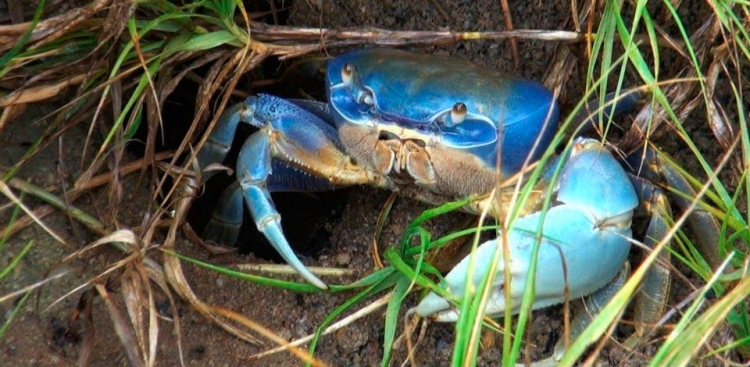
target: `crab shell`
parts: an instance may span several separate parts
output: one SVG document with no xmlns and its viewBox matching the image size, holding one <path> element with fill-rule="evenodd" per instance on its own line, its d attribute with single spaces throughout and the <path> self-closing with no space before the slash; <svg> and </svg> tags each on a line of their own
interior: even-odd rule
<svg viewBox="0 0 750 367">
<path fill-rule="evenodd" d="M 558 106 L 552 93 L 539 83 L 480 67 L 464 60 L 440 56 L 414 54 L 398 50 L 366 49 L 345 54 L 329 61 L 326 83 L 331 113 L 346 151 L 361 165 L 386 175 L 402 186 L 414 183 L 433 192 L 453 197 L 488 193 L 495 181 L 497 166 L 504 177 L 512 176 L 526 164 L 535 162 L 548 146 L 556 130 L 559 115 Z M 462 103 L 464 114 L 459 122 L 451 115 Z"/>
</svg>

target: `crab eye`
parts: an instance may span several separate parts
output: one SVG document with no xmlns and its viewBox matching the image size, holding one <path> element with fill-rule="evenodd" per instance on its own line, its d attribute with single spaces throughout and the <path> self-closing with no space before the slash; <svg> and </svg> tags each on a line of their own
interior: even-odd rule
<svg viewBox="0 0 750 367">
<path fill-rule="evenodd" d="M 369 90 L 363 90 L 359 97 L 359 103 L 362 103 L 369 106 L 373 106 L 374 102 L 372 94 Z"/>
<path fill-rule="evenodd" d="M 467 108 L 465 104 L 461 102 L 457 102 L 453 107 L 451 111 L 451 119 L 454 125 L 455 124 L 459 124 L 465 120 L 467 112 Z"/>
<path fill-rule="evenodd" d="M 358 72 L 356 66 L 351 63 L 345 63 L 342 68 L 341 75 L 342 82 L 353 94 L 357 102 L 358 103 L 370 106 L 374 106 L 374 99 L 371 91 L 364 87 L 359 79 Z"/>
<path fill-rule="evenodd" d="M 353 64 L 349 63 L 345 63 L 343 67 L 341 73 L 342 82 L 348 87 L 351 87 L 354 76 L 356 73 L 356 68 Z"/>
<path fill-rule="evenodd" d="M 467 108 L 465 104 L 461 102 L 459 102 L 454 105 L 449 114 L 444 117 L 444 124 L 448 127 L 452 127 L 461 123 L 465 120 L 467 113 Z"/>
</svg>

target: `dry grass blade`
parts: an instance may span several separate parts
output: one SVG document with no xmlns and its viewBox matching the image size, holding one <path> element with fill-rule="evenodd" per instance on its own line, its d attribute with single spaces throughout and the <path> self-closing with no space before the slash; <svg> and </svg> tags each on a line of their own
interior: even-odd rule
<svg viewBox="0 0 750 367">
<path fill-rule="evenodd" d="M 167 281 L 180 296 L 187 301 L 200 313 L 233 335 L 252 344 L 259 345 L 263 344 L 260 340 L 241 329 L 228 323 L 213 312 L 211 307 L 198 298 L 192 290 L 184 275 L 179 259 L 172 256 L 166 256 L 164 262 L 164 269 Z M 212 96 L 216 91 L 225 86 L 224 82 L 231 71 L 242 70 L 249 65 L 258 65 L 268 54 L 254 53 L 246 58 L 244 53 L 238 52 L 225 63 L 215 63 L 207 79 L 211 82 L 202 84 L 200 95 Z M 180 184 L 174 186 L 173 190 L 178 189 L 178 199 L 175 206 L 175 214 L 166 239 L 164 249 L 173 251 L 176 241 L 178 228 L 185 222 L 186 215 L 198 187 L 193 178 L 182 177 L 182 172 L 176 179 Z M 207 111 L 210 98 L 200 98 L 201 103 L 197 106 L 196 121 Z M 239 79 L 239 73 L 229 80 L 228 92 L 232 90 Z M 228 102 L 229 93 L 225 93 L 220 104 L 219 110 Z M 198 124 L 193 123 L 187 135 L 189 137 L 195 133 Z M 187 137 L 179 149 L 178 153 L 184 150 L 189 139 Z M 206 134 L 197 146 L 197 150 L 203 145 L 208 137 Z M 218 121 L 219 112 L 210 124 L 209 129 Z M 170 191 L 165 200 L 169 200 L 174 191 Z M 187 162 L 194 162 L 194 154 Z M 156 223 L 155 217 L 152 223 Z M 164 183 L 163 179 L 160 186 Z"/>
<path fill-rule="evenodd" d="M 374 301 L 370 304 L 360 309 L 354 313 L 331 325 L 322 332 L 321 335 L 327 335 L 336 331 L 369 314 L 382 307 L 387 305 L 392 294 L 390 293 Z M 258 359 L 296 347 L 300 346 L 312 340 L 316 335 L 309 335 L 304 337 L 282 345 L 279 347 L 268 350 L 254 355 L 249 358 L 253 359 Z"/>
<path fill-rule="evenodd" d="M 406 343 L 407 356 L 401 366 L 405 367 L 408 361 L 412 367 L 418 365 L 415 359 L 415 354 L 417 351 L 417 346 L 419 346 L 423 340 L 426 333 L 428 322 L 419 322 L 419 318 L 415 316 L 415 317 L 405 319 L 404 336 Z M 416 341 L 412 341 L 413 330 L 415 329 L 417 325 L 422 325 Z"/>
<path fill-rule="evenodd" d="M 236 268 L 242 271 L 263 272 L 273 274 L 295 275 L 299 274 L 291 266 L 279 264 L 237 264 Z M 311 272 L 319 276 L 328 276 L 339 277 L 352 276 L 357 274 L 357 270 L 341 268 L 317 267 L 307 267 Z"/>
<path fill-rule="evenodd" d="M 70 270 L 64 270 L 49 276 L 44 279 L 4 295 L 0 297 L 0 304 L 11 300 L 15 300 L 17 297 L 21 296 L 26 293 L 42 287 L 54 280 L 58 279 L 70 273 Z"/>
<path fill-rule="evenodd" d="M 25 104 L 43 101 L 59 95 L 64 90 L 71 86 L 80 84 L 87 77 L 84 75 L 73 75 L 66 79 L 52 84 L 41 85 L 26 89 L 17 90 L 10 94 L 1 98 L 0 99 L 0 108 L 6 108 L 14 105 Z M 0 125 L 0 130 L 2 130 L 3 125 Z"/>
<path fill-rule="evenodd" d="M 70 76 L 62 81 L 36 86 L 25 89 L 18 89 L 5 96 L 0 99 L 0 108 L 3 110 L 0 113 L 0 132 L 4 129 L 7 123 L 25 111 L 26 104 L 44 101 L 60 95 L 66 89 L 71 86 L 80 84 L 88 77 L 80 74 Z"/>
<path fill-rule="evenodd" d="M 158 333 L 158 324 L 156 318 L 156 308 L 149 284 L 148 277 L 140 270 L 141 266 L 137 264 L 129 264 L 120 278 L 120 282 L 124 301 L 130 319 L 130 323 L 133 325 L 141 355 L 147 356 L 147 365 L 152 366 L 154 363 Z M 144 311 L 148 311 L 148 320 L 144 319 Z M 147 328 L 149 332 L 147 337 L 146 333 Z"/>
<path fill-rule="evenodd" d="M 512 31 L 514 29 L 513 25 L 512 16 L 510 11 L 510 7 L 507 0 L 500 0 L 502 10 L 505 24 L 505 28 Z M 511 52 L 514 62 L 514 66 L 516 70 L 519 67 L 520 59 L 518 48 L 518 41 L 514 38 L 510 40 Z"/>
<path fill-rule="evenodd" d="M 92 279 L 71 291 L 50 305 L 48 309 L 52 307 L 61 300 L 77 291 L 93 284 L 97 292 L 103 299 L 131 365 L 154 366 L 156 360 L 158 332 L 157 312 L 149 279 L 156 279 L 162 290 L 169 291 L 162 281 L 157 280 L 164 277 L 160 269 L 156 268 L 142 256 L 137 245 L 139 241 L 135 234 L 129 230 L 118 230 L 65 257 L 61 262 L 66 262 L 83 255 L 105 244 L 118 243 L 130 250 L 131 254 L 115 263 Z M 101 282 L 118 269 L 125 269 L 120 279 L 123 298 L 130 322 L 125 319 Z M 79 361 L 86 361 L 90 352 L 88 343 L 83 343 Z M 144 312 L 149 313 L 144 318 Z"/>
<path fill-rule="evenodd" d="M 738 77 L 738 82 L 734 82 L 728 69 L 727 62 L 729 58 L 729 49 L 727 45 L 723 45 L 712 52 L 713 59 L 706 74 L 706 106 L 708 118 L 708 124 L 711 130 L 724 151 L 729 151 L 737 137 L 736 132 L 740 129 L 733 127 L 732 123 L 733 119 L 727 115 L 725 109 L 717 99 L 717 87 L 722 76 L 727 76 L 726 80 L 721 80 L 731 85 L 734 90 L 741 90 L 742 81 Z M 742 158 L 738 152 L 730 162 L 730 165 L 735 172 L 734 176 L 739 180 L 742 175 L 743 169 Z M 730 186 L 736 186 L 736 182 Z"/>
<path fill-rule="evenodd" d="M 485 40 L 528 39 L 573 42 L 585 40 L 586 35 L 577 32 L 548 30 L 517 30 L 470 32 L 444 31 L 396 31 L 369 27 L 367 28 L 342 30 L 321 28 L 304 28 L 268 25 L 251 21 L 251 32 L 255 40 L 265 42 L 278 42 L 285 41 L 295 46 L 272 45 L 269 49 L 283 60 L 319 50 L 323 47 L 348 46 L 366 43 L 384 46 L 431 45 L 442 45 L 455 43 L 464 40 Z"/>
<path fill-rule="evenodd" d="M 63 36 L 86 21 L 93 17 L 93 15 L 111 5 L 111 0 L 97 0 L 85 6 L 75 8 L 65 13 L 39 22 L 31 34 L 28 42 L 37 43 L 29 47 L 31 49 L 38 48 L 52 41 L 58 37 Z M 29 22 L 5 26 L 0 26 L 0 52 L 7 51 L 17 43 L 20 37 L 33 25 Z M 95 27 L 97 23 L 89 25 Z"/>
<path fill-rule="evenodd" d="M 174 331 L 176 335 L 178 349 L 181 365 L 185 366 L 183 347 L 179 314 L 176 310 L 178 310 L 178 307 L 172 295 L 172 290 L 167 283 L 167 280 L 163 271 L 161 268 L 157 269 L 153 267 L 147 267 L 146 270 L 148 276 L 154 283 L 158 285 L 162 292 L 167 298 L 170 304 L 170 308 L 174 311 L 172 321 L 174 324 Z M 152 348 L 157 347 L 156 343 L 152 343 Z M 152 356 L 156 355 L 155 350 L 152 351 Z M 156 340 L 155 335 L 149 340 Z M 157 316 L 154 313 L 153 316 Z"/>
<path fill-rule="evenodd" d="M 108 292 L 104 285 L 98 284 L 94 286 L 106 307 L 113 324 L 116 333 L 124 349 L 128 360 L 131 366 L 146 366 L 145 362 L 132 327 L 126 320 L 121 313 L 118 307 L 110 297 Z"/>
<path fill-rule="evenodd" d="M 3 194 L 15 204 L 19 206 L 27 215 L 42 228 L 51 236 L 58 242 L 67 246 L 67 242 L 64 240 L 51 229 L 42 222 L 40 218 L 36 217 L 32 211 L 22 203 L 18 197 L 12 192 L 4 180 L 0 180 L 0 193 Z"/>
<path fill-rule="evenodd" d="M 254 345 L 262 345 L 262 342 L 248 333 L 226 322 L 212 311 L 210 306 L 206 304 L 195 295 L 185 277 L 182 269 L 180 260 L 173 256 L 165 256 L 164 261 L 164 270 L 165 278 L 174 291 L 181 297 L 189 302 L 195 310 L 231 334 Z M 177 233 L 182 223 L 185 223 L 185 219 L 193 198 L 195 197 L 197 187 L 193 181 L 183 177 L 183 183 L 175 186 L 179 187 L 179 199 L 175 206 L 175 214 L 166 239 L 163 249 L 168 250 L 174 250 L 177 237 Z"/>
<path fill-rule="evenodd" d="M 92 309 L 94 295 L 93 291 L 89 290 L 82 295 L 75 314 L 71 318 L 71 322 L 82 319 L 83 329 L 83 338 L 79 352 L 77 363 L 78 366 L 87 366 L 95 346 L 95 334 Z"/>
<path fill-rule="evenodd" d="M 20 116 L 27 110 L 27 105 L 22 104 L 20 105 L 14 105 L 6 107 L 0 112 L 0 131 L 2 131 L 9 121 L 11 121 Z"/>
<path fill-rule="evenodd" d="M 184 275 L 179 259 L 172 256 L 166 256 L 164 262 L 164 267 L 166 278 L 171 286 L 177 294 L 190 303 L 193 308 L 201 314 L 231 334 L 245 341 L 255 345 L 263 345 L 263 342 L 245 331 L 234 326 L 228 323 L 217 315 L 210 306 L 198 298 L 192 290 Z"/>
<path fill-rule="evenodd" d="M 224 108 L 228 102 L 231 92 L 239 81 L 242 71 L 249 67 L 256 67 L 268 56 L 268 52 L 253 52 L 247 58 L 244 52 L 236 52 L 226 60 L 215 62 L 212 66 L 200 87 L 198 101 L 194 120 L 191 124 L 184 140 L 178 149 L 175 157 L 169 165 L 174 166 L 179 155 L 186 150 L 188 144 L 194 136 L 201 120 L 207 113 L 212 96 L 219 90 L 226 88 L 212 120 L 207 128 L 209 132 L 215 127 Z M 173 187 L 165 196 L 162 207 L 166 206 L 171 199 L 175 189 L 182 189 L 180 200 L 194 197 L 195 189 L 185 187 L 185 185 L 200 186 L 190 180 L 183 177 L 185 170 L 174 179 L 182 183 Z M 185 223 L 184 216 L 189 208 L 191 201 L 187 200 L 177 204 L 180 220 L 175 221 L 179 224 Z M 208 134 L 204 134 L 186 162 L 194 162 L 196 158 L 196 152 L 201 149 L 208 139 Z M 166 179 L 166 175 L 159 183 L 153 199 L 155 201 Z M 228 85 L 225 84 L 228 76 L 233 71 L 238 72 L 229 81 Z"/>
<path fill-rule="evenodd" d="M 672 80 L 683 81 L 667 86 L 665 93 L 671 107 L 677 114 L 679 121 L 685 121 L 695 108 L 699 106 L 704 99 L 700 93 L 698 71 L 689 65 Z M 625 152 L 630 152 L 637 147 L 642 146 L 642 142 L 652 139 L 660 124 L 668 120 L 667 111 L 659 104 L 646 104 L 637 115 L 632 126 L 618 146 Z M 710 41 L 716 37 L 720 30 L 720 22 L 711 16 L 691 38 L 691 42 L 697 56 L 705 58 L 711 46 Z"/>
<path fill-rule="evenodd" d="M 40 220 L 50 214 L 54 213 L 56 209 L 62 210 L 70 215 L 74 214 L 75 209 L 67 204 L 76 201 L 81 194 L 99 186 L 109 183 L 113 180 L 114 175 L 111 171 L 97 175 L 93 178 L 85 186 L 67 192 L 66 200 L 56 198 L 51 206 L 43 206 L 36 209 L 29 215 L 22 217 L 5 227 L 0 227 L 0 233 L 8 233 L 10 237 L 15 234 L 32 223 L 36 220 Z M 39 197 L 39 195 L 34 194 L 46 191 L 26 181 L 17 178 L 13 178 L 7 182 L 10 186 Z M 146 160 L 142 159 L 119 166 L 118 173 L 120 176 L 124 176 L 149 166 Z M 109 235 L 102 225 L 89 226 L 88 228 L 101 235 Z M 173 152 L 163 152 L 156 155 L 153 159 L 160 161 L 167 159 L 173 156 Z M 51 199 L 53 195 L 45 195 L 42 199 Z M 4 175 L 6 173 L 0 170 L 0 174 Z"/>
<path fill-rule="evenodd" d="M 378 243 L 383 229 L 391 209 L 398 196 L 393 192 L 384 203 L 378 216 L 375 228 L 372 236 L 371 255 L 376 269 L 383 269 L 384 267 L 380 254 Z"/>
<path fill-rule="evenodd" d="M 287 341 L 261 325 L 235 312 L 219 307 L 211 307 L 211 311 L 217 314 L 237 322 L 255 331 L 276 343 L 283 345 L 292 353 L 305 363 L 315 366 L 326 366 L 328 365 L 308 353 L 300 349 L 289 345 Z"/>
<path fill-rule="evenodd" d="M 75 258 L 78 258 L 104 244 L 117 243 L 124 244 L 130 248 L 123 248 L 126 250 L 131 250 L 138 241 L 138 238 L 133 231 L 126 229 L 120 229 L 122 230 L 117 230 L 82 248 L 67 256 L 60 261 L 63 262 L 67 262 Z"/>
<path fill-rule="evenodd" d="M 33 210 L 30 215 L 26 215 L 14 222 L 9 224 L 5 227 L 0 227 L 0 233 L 7 233 L 12 236 L 30 225 L 34 222 L 35 218 L 41 219 L 51 214 L 56 212 L 56 210 L 53 206 L 49 205 L 44 206 L 40 207 Z"/>
<path fill-rule="evenodd" d="M 107 269 L 88 281 L 74 288 L 58 299 L 50 304 L 47 308 L 48 310 L 64 299 L 81 290 L 96 284 L 106 279 L 109 275 L 135 261 L 141 261 L 148 265 L 153 267 L 153 261 L 144 257 L 137 251 L 129 251 L 129 247 L 132 249 L 137 242 L 137 238 L 131 230 L 118 230 L 109 235 L 104 237 L 65 257 L 59 262 L 64 263 L 79 257 L 100 246 L 106 244 L 112 244 L 119 248 L 124 252 L 131 252 L 128 256 L 111 265 Z"/>
</svg>

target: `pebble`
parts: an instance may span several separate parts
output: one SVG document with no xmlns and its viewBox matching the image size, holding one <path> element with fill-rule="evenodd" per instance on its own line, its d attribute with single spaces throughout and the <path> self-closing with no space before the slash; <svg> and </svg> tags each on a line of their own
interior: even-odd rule
<svg viewBox="0 0 750 367">
<path fill-rule="evenodd" d="M 351 261 L 351 254 L 347 253 L 341 253 L 336 256 L 336 264 L 339 266 L 347 266 Z"/>
<path fill-rule="evenodd" d="M 345 352 L 354 352 L 358 350 L 369 341 L 369 335 L 360 328 L 355 326 L 351 327 L 348 327 L 338 330 L 334 335 L 336 341 L 340 349 Z"/>
</svg>

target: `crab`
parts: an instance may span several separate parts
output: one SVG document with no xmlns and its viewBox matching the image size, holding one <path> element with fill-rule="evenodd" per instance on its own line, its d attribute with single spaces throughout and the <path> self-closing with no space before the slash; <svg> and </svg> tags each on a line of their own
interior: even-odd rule
<svg viewBox="0 0 750 367">
<path fill-rule="evenodd" d="M 558 126 L 559 109 L 553 93 L 537 82 L 490 70 L 460 59 L 385 49 L 366 49 L 347 53 L 328 61 L 326 77 L 327 103 L 291 100 L 260 94 L 226 110 L 196 158 L 201 168 L 222 161 L 232 145 L 237 126 L 241 121 L 259 128 L 243 144 L 236 167 L 237 182 L 226 190 L 204 235 L 221 243 L 233 243 L 237 240 L 245 203 L 256 225 L 287 263 L 310 283 L 324 290 L 328 286 L 299 262 L 283 233 L 280 216 L 274 207 L 271 193 L 281 191 L 325 191 L 353 185 L 369 185 L 398 192 L 434 205 L 470 197 L 486 197 L 501 178 L 523 177 L 524 169 L 537 162 L 552 141 Z M 519 311 L 534 245 L 540 240 L 535 288 L 534 310 L 584 296 L 601 297 L 612 292 L 627 261 L 632 239 L 631 222 L 640 200 L 661 196 L 640 186 L 641 180 L 631 177 L 600 141 L 579 137 L 564 154 L 544 166 L 535 194 L 506 231 L 510 260 L 498 259 L 492 293 L 486 312 L 490 316 L 502 316 L 507 308 Z M 439 284 L 454 294 L 462 294 L 467 286 L 474 290 L 488 270 L 499 242 L 498 238 L 479 245 L 475 253 L 472 284 L 466 284 L 470 257 L 464 258 Z M 416 314 L 440 321 L 456 321 L 459 312 L 445 299 L 432 292 L 415 307 Z M 664 293 L 668 288 L 669 273 L 661 270 L 646 288 Z M 664 306 L 664 294 L 650 294 L 654 312 L 658 319 Z M 655 220 L 650 238 L 660 239 L 664 232 L 663 220 Z M 488 203 L 468 204 L 464 210 L 477 213 Z M 548 195 L 552 196 L 550 210 L 540 210 Z M 505 203 L 489 202 L 502 214 Z M 510 265 L 510 279 L 504 278 L 506 263 Z M 506 304 L 506 292 L 510 292 L 510 304 Z"/>
</svg>

